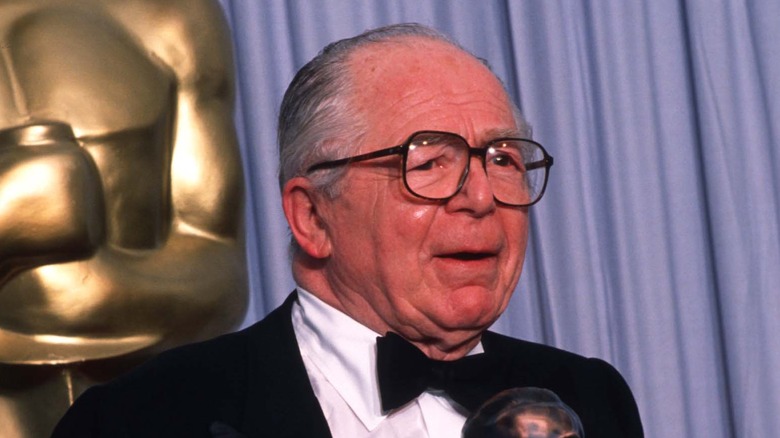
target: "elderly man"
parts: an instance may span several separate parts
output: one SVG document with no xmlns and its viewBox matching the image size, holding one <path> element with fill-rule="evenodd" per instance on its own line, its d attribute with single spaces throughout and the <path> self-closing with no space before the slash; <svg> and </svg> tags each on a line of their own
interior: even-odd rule
<svg viewBox="0 0 780 438">
<path fill-rule="evenodd" d="M 599 359 L 588 359 L 553 348 L 512 339 L 485 331 L 504 311 L 520 275 L 528 234 L 528 208 L 542 197 L 552 159 L 539 144 L 527 139 L 529 130 L 499 81 L 482 62 L 434 30 L 414 24 L 384 27 L 331 45 L 298 72 L 282 103 L 279 132 L 283 207 L 293 236 L 293 275 L 299 286 L 284 304 L 261 322 L 241 332 L 166 353 L 122 379 L 87 392 L 60 424 L 55 436 L 318 436 L 354 437 L 371 436 L 457 437 L 467 415 L 493 395 L 507 388 L 530 386 L 552 390 L 581 417 L 587 437 L 641 437 L 643 433 L 632 393 L 616 370 Z"/>
</svg>

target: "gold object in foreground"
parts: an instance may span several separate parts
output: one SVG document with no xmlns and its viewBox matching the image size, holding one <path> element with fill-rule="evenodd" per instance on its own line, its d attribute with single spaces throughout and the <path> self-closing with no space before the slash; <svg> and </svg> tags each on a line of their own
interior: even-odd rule
<svg viewBox="0 0 780 438">
<path fill-rule="evenodd" d="M 4 0 L 0 6 L 0 437 L 46 436 L 74 397 L 93 382 L 105 380 L 149 354 L 174 345 L 210 337 L 236 327 L 244 315 L 248 295 L 242 229 L 243 179 L 233 120 L 233 61 L 228 29 L 216 0 Z"/>
</svg>

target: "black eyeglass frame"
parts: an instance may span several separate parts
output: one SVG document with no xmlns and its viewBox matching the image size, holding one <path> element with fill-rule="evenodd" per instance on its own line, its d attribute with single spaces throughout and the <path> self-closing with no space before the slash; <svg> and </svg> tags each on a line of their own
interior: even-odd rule
<svg viewBox="0 0 780 438">
<path fill-rule="evenodd" d="M 488 174 L 486 161 L 487 153 L 491 145 L 506 141 L 520 141 L 533 144 L 541 150 L 543 156 L 541 160 L 528 163 L 524 163 L 526 171 L 542 168 L 545 168 L 544 182 L 539 193 L 534 201 L 526 204 L 512 204 L 500 200 L 494 196 L 494 200 L 499 204 L 512 207 L 526 207 L 536 204 L 543 196 L 546 190 L 550 172 L 554 159 L 541 144 L 533 140 L 516 137 L 502 137 L 491 140 L 481 147 L 472 147 L 465 138 L 458 134 L 442 131 L 425 130 L 417 131 L 410 135 L 404 143 L 384 149 L 335 160 L 321 162 L 308 167 L 305 173 L 308 174 L 319 170 L 330 169 L 358 162 L 394 155 L 402 155 L 402 178 L 406 189 L 413 195 L 419 198 L 434 201 L 446 201 L 457 195 L 464 185 L 470 170 L 471 157 L 476 155 L 481 158 L 483 170 Z M 424 196 L 417 193 L 409 187 L 406 175 L 406 168 L 408 153 L 412 140 L 423 134 L 448 135 L 458 137 L 468 146 L 469 158 L 466 163 L 465 169 L 453 194 L 447 197 L 435 198 Z"/>
</svg>

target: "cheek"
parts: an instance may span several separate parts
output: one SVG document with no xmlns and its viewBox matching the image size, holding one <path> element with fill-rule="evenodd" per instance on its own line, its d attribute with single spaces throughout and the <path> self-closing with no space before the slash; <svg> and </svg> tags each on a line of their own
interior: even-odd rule
<svg viewBox="0 0 780 438">
<path fill-rule="evenodd" d="M 361 173 L 349 180 L 350 192 L 343 194 L 330 210 L 331 230 L 334 246 L 349 265 L 348 269 L 354 275 L 365 279 L 373 278 L 375 282 L 388 286 L 406 286 L 411 282 L 420 282 L 419 268 L 425 242 L 431 227 L 436 209 L 434 205 L 420 203 L 416 198 L 407 197 L 395 184 L 400 183 L 394 178 L 360 178 Z"/>
<path fill-rule="evenodd" d="M 504 225 L 508 247 L 505 274 L 513 290 L 515 285 L 519 279 L 522 269 L 524 261 L 528 238 L 528 228 L 529 224 L 527 210 L 519 210 L 510 212 L 504 219 Z"/>
<path fill-rule="evenodd" d="M 376 244 L 388 253 L 405 260 L 416 259 L 424 247 L 429 235 L 432 231 L 435 216 L 439 206 L 421 200 L 407 193 L 400 181 L 390 181 L 388 187 L 384 187 L 382 192 L 387 196 L 379 198 L 371 208 L 370 213 L 379 226 L 375 235 L 377 239 Z"/>
<path fill-rule="evenodd" d="M 529 225 L 527 213 L 523 212 L 517 212 L 510 217 L 509 219 L 505 220 L 505 228 L 508 241 L 515 244 L 515 251 L 524 253 L 528 238 L 528 225 Z"/>
<path fill-rule="evenodd" d="M 404 275 L 394 280 L 405 279 L 412 281 L 420 281 L 408 277 L 418 275 L 421 263 L 429 256 L 426 247 L 426 243 L 433 227 L 435 208 L 429 205 L 409 205 L 405 205 L 396 204 L 390 212 L 386 212 L 386 216 L 382 219 L 384 223 L 381 232 L 375 234 L 378 238 L 375 243 L 386 262 L 404 270 Z"/>
<path fill-rule="evenodd" d="M 426 261 L 429 257 L 426 246 L 432 226 L 435 213 L 435 206 L 427 205 L 415 205 L 406 201 L 402 203 L 395 203 L 390 211 L 384 210 L 384 221 L 380 230 L 376 233 L 373 250 L 377 253 L 382 293 L 388 301 L 395 318 L 403 320 L 416 312 L 411 309 L 419 307 L 419 301 L 425 294 L 420 292 L 426 289 L 430 279 L 426 269 Z"/>
</svg>

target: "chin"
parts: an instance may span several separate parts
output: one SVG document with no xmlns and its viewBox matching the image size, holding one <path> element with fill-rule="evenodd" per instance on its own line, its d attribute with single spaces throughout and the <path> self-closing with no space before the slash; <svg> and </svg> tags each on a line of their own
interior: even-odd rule
<svg viewBox="0 0 780 438">
<path fill-rule="evenodd" d="M 441 316 L 441 325 L 451 330 L 481 331 L 492 325 L 502 312 L 504 307 L 501 302 L 496 302 L 496 297 L 494 292 L 487 292 L 483 290 L 477 293 L 470 292 L 454 297 L 447 309 L 443 309 Z"/>
</svg>

